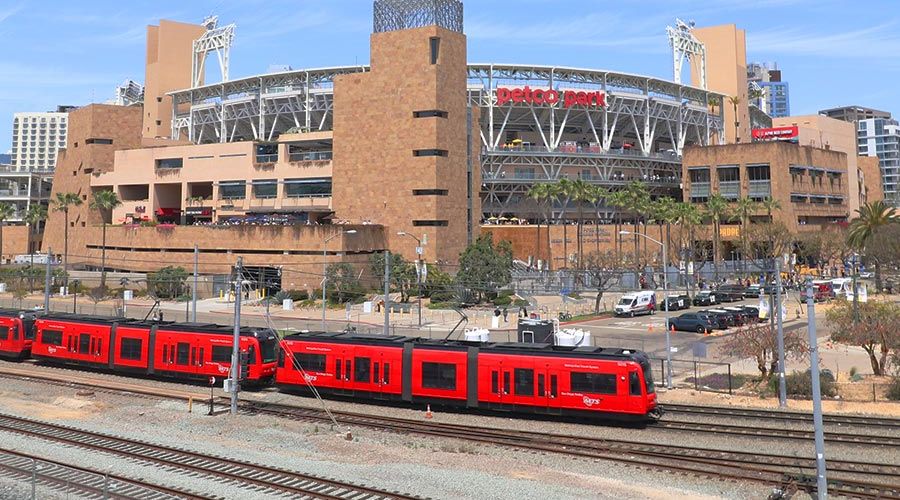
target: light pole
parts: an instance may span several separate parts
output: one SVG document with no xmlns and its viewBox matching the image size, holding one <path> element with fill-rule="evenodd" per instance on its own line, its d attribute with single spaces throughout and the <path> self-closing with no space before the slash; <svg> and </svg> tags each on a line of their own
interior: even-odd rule
<svg viewBox="0 0 900 500">
<path fill-rule="evenodd" d="M 327 243 L 338 236 L 349 234 L 354 234 L 358 231 L 351 229 L 334 234 L 324 240 L 323 245 L 323 250 L 322 295 L 322 330 L 327 332 L 326 323 L 326 287 L 327 257 Z"/>
<path fill-rule="evenodd" d="M 417 301 L 418 317 L 418 327 L 422 328 L 422 310 L 421 306 L 422 290 L 422 272 L 419 268 L 420 265 L 425 266 L 422 261 L 423 247 L 422 241 L 414 235 L 403 231 L 396 233 L 400 236 L 408 236 L 412 238 L 417 242 L 416 251 L 417 256 L 416 269 L 416 274 L 418 293 Z"/>
<path fill-rule="evenodd" d="M 666 386 L 668 390 L 673 388 L 673 379 L 671 352 L 672 352 L 671 345 L 669 318 L 669 306 L 667 298 L 668 281 L 667 278 L 667 244 L 641 233 L 635 233 L 624 230 L 619 232 L 620 235 L 628 235 L 633 234 L 644 238 L 661 246 L 663 255 L 663 280 L 664 294 L 663 298 L 665 314 L 665 320 L 666 354 L 667 365 L 666 376 Z"/>
</svg>

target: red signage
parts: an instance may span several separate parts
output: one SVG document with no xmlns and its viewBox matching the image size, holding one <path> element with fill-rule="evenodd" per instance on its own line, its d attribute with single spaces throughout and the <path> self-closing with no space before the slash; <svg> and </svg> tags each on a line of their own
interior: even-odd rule
<svg viewBox="0 0 900 500">
<path fill-rule="evenodd" d="M 759 140 L 763 141 L 770 140 L 796 139 L 799 133 L 797 126 L 791 126 L 789 127 L 780 127 L 756 129 L 752 129 L 752 136 L 754 140 Z"/>
<path fill-rule="evenodd" d="M 603 91 L 586 92 L 582 91 L 559 91 L 552 89 L 533 89 L 525 85 L 525 87 L 512 89 L 503 87 L 497 88 L 497 106 L 502 106 L 510 102 L 517 104 L 549 105 L 554 106 L 561 102 L 564 108 L 569 108 L 574 106 L 595 107 L 602 107 L 606 105 L 605 99 L 606 95 Z"/>
</svg>

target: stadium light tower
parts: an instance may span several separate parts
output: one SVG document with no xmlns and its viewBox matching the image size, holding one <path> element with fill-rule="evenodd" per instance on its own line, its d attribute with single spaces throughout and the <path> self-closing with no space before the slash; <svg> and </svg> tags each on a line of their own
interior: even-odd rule
<svg viewBox="0 0 900 500">
<path fill-rule="evenodd" d="M 706 53 L 704 44 L 693 35 L 694 21 L 688 23 L 676 18 L 676 27 L 667 26 L 666 30 L 673 53 L 674 82 L 678 84 L 683 83 L 681 78 L 683 63 L 686 58 L 690 62 L 697 63 L 699 70 L 699 76 L 700 86 L 703 90 L 707 88 L 706 72 Z"/>
<path fill-rule="evenodd" d="M 229 67 L 230 49 L 234 40 L 236 24 L 233 23 L 222 27 L 218 27 L 218 16 L 208 16 L 201 24 L 208 30 L 199 38 L 193 42 L 192 79 L 192 87 L 201 86 L 204 73 L 206 59 L 210 52 L 216 52 L 219 63 L 223 82 L 228 81 L 229 77 Z"/>
</svg>

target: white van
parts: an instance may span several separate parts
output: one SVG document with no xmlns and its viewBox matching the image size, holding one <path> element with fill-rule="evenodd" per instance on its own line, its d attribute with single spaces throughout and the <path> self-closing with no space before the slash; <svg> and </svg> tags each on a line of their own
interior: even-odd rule
<svg viewBox="0 0 900 500">
<path fill-rule="evenodd" d="M 836 278 L 831 280 L 832 285 L 835 297 L 840 297 L 844 296 L 852 298 L 853 293 L 852 290 L 852 278 Z"/>
<path fill-rule="evenodd" d="M 628 293 L 622 296 L 620 300 L 616 305 L 614 311 L 616 316 L 628 316 L 632 317 L 639 314 L 654 314 L 656 307 L 656 303 L 655 292 L 651 291 L 640 291 Z"/>
</svg>

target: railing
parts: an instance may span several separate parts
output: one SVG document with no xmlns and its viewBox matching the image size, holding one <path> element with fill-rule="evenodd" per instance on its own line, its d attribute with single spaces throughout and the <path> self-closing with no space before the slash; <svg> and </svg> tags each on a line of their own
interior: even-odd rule
<svg viewBox="0 0 900 500">
<path fill-rule="evenodd" d="M 648 176 L 642 176 L 624 175 L 616 176 L 615 174 L 606 179 L 599 176 L 592 175 L 588 176 L 581 174 L 574 176 L 567 176 L 563 173 L 559 178 L 577 178 L 588 181 L 601 182 L 613 184 L 617 183 L 626 184 L 635 181 L 642 181 L 648 183 L 673 184 L 679 184 L 679 179 L 674 176 L 663 177 L 658 175 Z M 509 175 L 504 172 L 496 175 L 492 175 L 488 172 L 483 172 L 482 177 L 483 181 L 493 182 L 516 181 L 534 181 L 536 180 L 547 181 L 551 180 L 542 175 L 532 174 L 515 174 Z"/>
<path fill-rule="evenodd" d="M 316 151 L 312 152 L 291 153 L 289 156 L 289 162 L 314 161 L 329 161 L 333 159 L 333 152 L 329 151 Z"/>
<path fill-rule="evenodd" d="M 260 154 L 256 155 L 256 164 L 264 164 L 273 163 L 277 162 L 278 158 L 278 153 L 274 154 Z"/>
<path fill-rule="evenodd" d="M 604 151 L 600 146 L 582 146 L 562 145 L 556 148 L 549 149 L 543 146 L 529 145 L 522 145 L 520 146 L 499 146 L 495 148 L 484 148 L 482 152 L 491 153 L 533 153 L 556 154 L 560 153 L 565 154 L 587 154 L 609 156 L 643 157 L 679 161 L 679 156 L 674 151 L 658 152 L 653 152 L 646 154 L 639 149 L 612 148 Z"/>
</svg>

